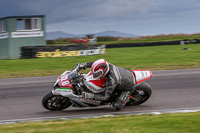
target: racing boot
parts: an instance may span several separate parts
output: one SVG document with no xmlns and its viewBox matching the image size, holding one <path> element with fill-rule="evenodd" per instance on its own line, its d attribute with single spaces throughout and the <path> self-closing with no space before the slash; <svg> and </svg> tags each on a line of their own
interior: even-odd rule
<svg viewBox="0 0 200 133">
<path fill-rule="evenodd" d="M 119 94 L 115 100 L 112 104 L 112 105 L 117 111 L 123 108 L 129 100 L 130 91 L 122 91 L 121 94 Z"/>
</svg>

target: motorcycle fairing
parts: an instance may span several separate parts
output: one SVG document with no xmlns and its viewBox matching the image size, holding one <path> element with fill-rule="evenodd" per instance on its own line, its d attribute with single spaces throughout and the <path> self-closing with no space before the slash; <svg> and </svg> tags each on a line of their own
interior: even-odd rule
<svg viewBox="0 0 200 133">
<path fill-rule="evenodd" d="M 68 73 L 71 71 L 66 71 L 60 75 L 57 79 L 57 80 L 54 85 L 55 87 L 58 83 L 59 87 L 57 89 L 57 87 L 52 90 L 52 93 L 56 95 L 68 96 L 73 94 L 72 90 L 72 86 L 69 80 L 68 79 Z"/>
<path fill-rule="evenodd" d="M 85 98 L 81 95 L 76 95 L 74 94 L 72 89 L 72 85 L 69 80 L 68 77 L 68 75 L 70 71 L 66 71 L 60 75 L 57 79 L 56 83 L 54 85 L 55 87 L 58 83 L 59 87 L 57 89 L 57 87 L 52 90 L 52 93 L 55 95 L 59 95 L 70 98 L 70 99 L 74 106 L 81 107 L 98 106 L 99 106 L 101 102 L 99 101 L 87 99 Z M 104 85 L 105 79 L 98 81 L 99 80 L 94 80 L 93 78 L 91 79 L 91 77 L 87 78 L 88 75 L 91 75 L 92 77 L 92 74 L 88 73 L 90 74 L 84 76 L 90 81 L 87 82 L 91 82 L 90 79 L 93 80 L 92 82 L 97 85 L 95 86 L 100 88 L 98 89 L 101 90 L 103 89 L 99 87 L 105 86 Z M 93 85 L 92 83 L 91 85 Z M 90 87 L 89 89 L 91 89 Z M 98 85 L 99 84 L 101 85 Z"/>
<path fill-rule="evenodd" d="M 95 106 L 99 106 L 101 102 L 99 101 L 94 100 L 90 99 L 83 98 L 83 97 L 81 94 L 80 96 L 73 94 L 72 90 L 68 88 L 56 88 L 58 89 L 52 90 L 52 93 L 55 95 L 61 95 L 65 97 L 68 97 L 73 104 L 74 106 L 79 107 L 86 107 Z"/>
<path fill-rule="evenodd" d="M 72 85 L 69 80 L 68 77 L 68 73 L 71 71 L 66 71 L 60 75 L 57 79 L 57 80 L 54 85 L 55 87 L 57 84 L 61 87 L 59 88 L 71 88 L 72 90 Z"/>
<path fill-rule="evenodd" d="M 152 76 L 152 72 L 149 70 L 132 70 L 132 72 L 135 78 L 136 84 L 136 85 L 141 83 L 151 78 Z"/>
<path fill-rule="evenodd" d="M 91 107 L 98 106 L 101 104 L 101 101 L 92 100 L 83 98 L 83 97 L 79 98 L 71 98 L 70 97 L 71 101 L 75 107 L 90 107 L 93 106 Z"/>
<path fill-rule="evenodd" d="M 57 89 L 53 89 L 52 92 L 54 95 L 58 95 L 67 96 L 74 94 L 73 93 L 71 89 L 72 88 L 55 88 Z M 75 94 L 75 96 L 76 96 L 76 95 Z"/>
</svg>

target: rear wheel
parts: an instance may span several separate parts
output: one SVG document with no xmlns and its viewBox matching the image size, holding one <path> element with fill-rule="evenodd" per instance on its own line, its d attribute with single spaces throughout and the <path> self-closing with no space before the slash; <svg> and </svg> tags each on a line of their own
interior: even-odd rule
<svg viewBox="0 0 200 133">
<path fill-rule="evenodd" d="M 134 92 L 132 93 L 129 101 L 126 105 L 129 106 L 136 106 L 141 104 L 145 102 L 150 98 L 152 91 L 151 87 L 148 83 L 144 82 L 142 83 L 136 87 Z"/>
<path fill-rule="evenodd" d="M 71 107 L 71 103 L 69 98 L 58 95 L 55 95 L 51 92 L 48 93 L 43 97 L 42 102 L 43 107 L 48 110 L 55 111 L 59 111 L 69 107 L 70 105 Z"/>
</svg>

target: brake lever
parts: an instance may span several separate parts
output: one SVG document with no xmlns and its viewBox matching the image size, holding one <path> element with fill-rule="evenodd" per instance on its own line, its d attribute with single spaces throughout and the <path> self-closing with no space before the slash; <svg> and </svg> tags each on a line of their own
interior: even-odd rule
<svg viewBox="0 0 200 133">
<path fill-rule="evenodd" d="M 75 68 L 77 72 L 81 71 L 79 70 L 80 66 L 80 64 L 79 62 L 76 66 L 76 68 Z"/>
</svg>

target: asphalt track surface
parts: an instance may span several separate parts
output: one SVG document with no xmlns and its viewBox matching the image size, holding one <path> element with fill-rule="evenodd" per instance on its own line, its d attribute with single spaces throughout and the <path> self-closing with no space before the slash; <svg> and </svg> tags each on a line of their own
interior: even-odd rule
<svg viewBox="0 0 200 133">
<path fill-rule="evenodd" d="M 78 108 L 74 107 L 70 107 L 62 111 L 51 111 L 45 110 L 42 106 L 41 101 L 46 92 L 47 93 L 50 92 L 54 83 L 56 79 L 56 76 L 40 77 L 27 78 L 7 79 L 0 79 L 0 121 L 5 120 L 21 119 L 36 118 L 44 118 L 53 117 L 57 118 L 60 117 L 87 116 L 91 116 L 97 114 L 104 114 L 125 113 L 131 112 L 133 113 L 164 110 L 189 109 L 196 108 L 200 108 L 200 69 L 184 69 L 180 70 L 171 70 L 157 71 L 153 71 L 153 78 L 146 81 L 152 86 L 153 92 L 151 98 L 147 102 L 143 104 L 138 106 L 126 107 L 124 109 L 117 112 L 111 107 L 109 105 L 97 107 Z"/>
</svg>

